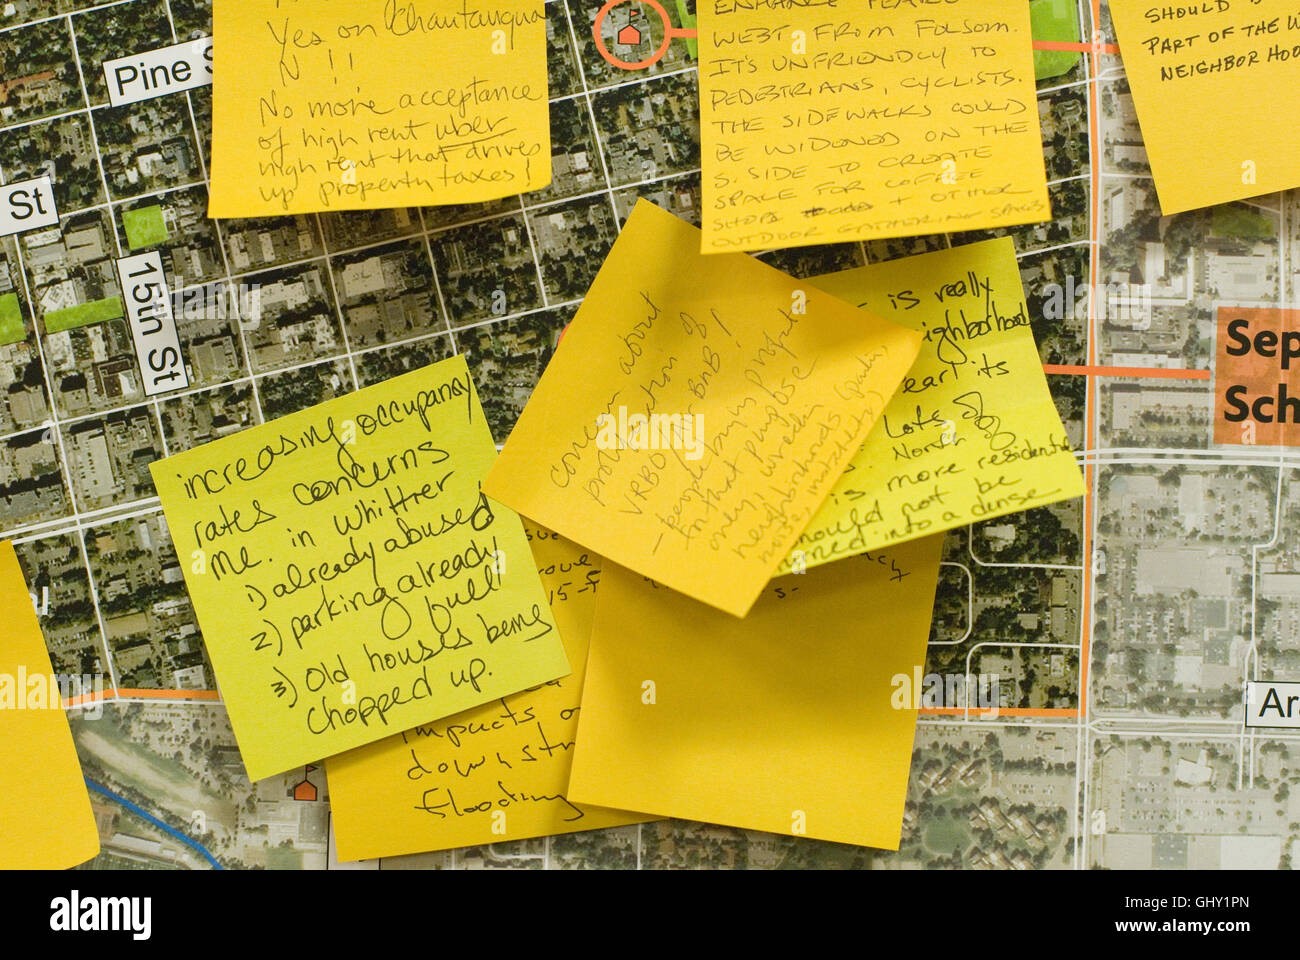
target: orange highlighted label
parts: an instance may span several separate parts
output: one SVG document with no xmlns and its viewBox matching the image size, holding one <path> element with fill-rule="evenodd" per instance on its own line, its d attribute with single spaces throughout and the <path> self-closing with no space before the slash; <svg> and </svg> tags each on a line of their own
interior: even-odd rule
<svg viewBox="0 0 1300 960">
<path fill-rule="evenodd" d="M 1218 311 L 1215 380 L 1214 442 L 1222 444 L 1273 446 L 1300 446 L 1300 309 L 1220 307 Z"/>
</svg>

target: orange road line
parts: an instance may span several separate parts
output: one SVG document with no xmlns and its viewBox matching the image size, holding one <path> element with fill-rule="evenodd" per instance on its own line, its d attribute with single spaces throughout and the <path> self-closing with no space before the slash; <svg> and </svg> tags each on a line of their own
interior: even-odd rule
<svg viewBox="0 0 1300 960">
<path fill-rule="evenodd" d="M 1015 717 L 1078 718 L 1079 712 L 1077 708 L 1005 708 L 991 709 L 952 707 L 919 708 L 919 714 L 923 716 L 964 716 L 968 714 L 976 718 L 988 717 L 992 718 L 1004 716 Z"/>
<path fill-rule="evenodd" d="M 1109 54 L 1119 54 L 1118 46 L 1111 44 L 1103 44 L 1095 45 L 1091 43 L 1081 42 L 1055 41 L 1033 41 L 1032 45 L 1035 50 L 1058 51 L 1087 52 L 1091 53 L 1100 51 Z"/>
<path fill-rule="evenodd" d="M 168 689 L 164 690 L 119 688 L 116 692 L 118 696 L 125 697 L 148 699 L 179 699 L 218 700 L 220 696 L 218 691 L 200 690 L 178 690 Z"/>
<path fill-rule="evenodd" d="M 122 688 L 109 688 L 97 693 L 90 693 L 68 698 L 64 702 L 64 706 L 76 706 L 97 701 L 124 698 L 140 699 L 216 701 L 220 699 L 219 691 L 199 690 L 173 690 Z"/>
<path fill-rule="evenodd" d="M 1044 371 L 1049 374 L 1118 377 L 1140 377 L 1160 379 L 1210 380 L 1212 376 L 1211 370 L 1180 368 L 1101 366 L 1090 364 L 1084 365 L 1063 365 L 1043 364 Z"/>
<path fill-rule="evenodd" d="M 102 699 L 106 700 L 116 692 L 110 690 L 98 694 L 92 693 L 64 699 L 63 704 L 64 708 L 80 705 L 97 701 Z"/>
</svg>

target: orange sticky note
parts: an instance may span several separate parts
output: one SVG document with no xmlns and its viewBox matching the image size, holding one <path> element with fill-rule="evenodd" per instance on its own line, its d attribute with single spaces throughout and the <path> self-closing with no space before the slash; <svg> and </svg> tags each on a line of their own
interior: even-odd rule
<svg viewBox="0 0 1300 960">
<path fill-rule="evenodd" d="M 772 581 L 745 620 L 735 619 L 623 570 L 607 568 L 600 588 L 569 792 L 571 800 L 752 829 L 893 849 L 899 845 L 918 705 L 898 695 L 924 663 L 943 537 L 927 537 L 875 554 L 865 554 Z"/>
<path fill-rule="evenodd" d="M 1300 10 L 1292 0 L 1214 0 L 1208 3 L 1157 4 L 1134 0 L 1111 0 L 1109 6 L 1161 209 L 1165 215 L 1281 191 L 1300 185 L 1300 111 L 1294 107 L 1295 90 L 1300 89 Z"/>
<path fill-rule="evenodd" d="M 351 0 L 347 3 L 217 0 L 213 5 L 214 34 L 211 217 L 283 216 L 296 213 L 481 202 L 543 188 L 552 180 L 544 0 L 497 0 L 489 9 L 456 0 L 398 3 L 391 0 Z"/>
<path fill-rule="evenodd" d="M 5 611 L 5 626 L 0 633 L 0 825 L 0 869 L 64 869 L 92 859 L 99 852 L 99 840 L 88 794 L 59 695 L 59 688 L 28 591 L 12 543 L 0 543 L 0 610 Z"/>
<path fill-rule="evenodd" d="M 1024 0 L 930 0 L 924 3 L 701 3 L 698 17 L 704 248 L 708 252 L 764 249 L 1010 226 L 1049 220 L 1050 210 L 1036 93 L 1029 3 Z"/>
<path fill-rule="evenodd" d="M 734 615 L 744 616 L 856 452 L 918 354 L 922 334 L 852 305 L 745 255 L 704 256 L 698 229 L 645 201 L 639 201 L 484 484 L 486 494 L 613 561 Z"/>
<path fill-rule="evenodd" d="M 575 832 L 641 822 L 644 816 L 571 803 L 566 796 L 591 628 L 603 559 L 550 532 L 526 524 L 529 541 L 573 674 L 327 760 L 333 823 L 340 860 L 366 859 Z"/>
</svg>

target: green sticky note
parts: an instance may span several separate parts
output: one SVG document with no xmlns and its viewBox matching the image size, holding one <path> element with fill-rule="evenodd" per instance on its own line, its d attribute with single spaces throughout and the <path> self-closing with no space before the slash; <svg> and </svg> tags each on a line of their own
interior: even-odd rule
<svg viewBox="0 0 1300 960">
<path fill-rule="evenodd" d="M 127 210 L 121 214 L 129 248 L 135 250 L 155 245 L 163 242 L 169 237 L 163 218 L 162 207 L 155 205 Z"/>
<path fill-rule="evenodd" d="M 0 346 L 7 345 L 23 341 L 26 335 L 17 293 L 11 292 L 0 296 Z"/>
<path fill-rule="evenodd" d="M 1030 0 L 1030 13 L 1032 36 L 1035 41 L 1080 42 L 1080 30 L 1076 6 L 1073 0 Z M 1078 61 L 1081 53 L 1070 51 L 1035 50 L 1034 57 L 1036 81 L 1062 76 L 1069 72 Z"/>
<path fill-rule="evenodd" d="M 124 313 L 120 297 L 111 297 L 66 308 L 45 312 L 44 317 L 45 330 L 51 334 L 80 327 L 87 326 L 122 317 Z"/>
<path fill-rule="evenodd" d="M 676 0 L 676 7 L 681 28 L 696 29 L 696 17 L 689 12 L 686 0 Z M 690 57 L 698 59 L 698 44 L 695 38 L 686 39 L 687 49 Z"/>
</svg>

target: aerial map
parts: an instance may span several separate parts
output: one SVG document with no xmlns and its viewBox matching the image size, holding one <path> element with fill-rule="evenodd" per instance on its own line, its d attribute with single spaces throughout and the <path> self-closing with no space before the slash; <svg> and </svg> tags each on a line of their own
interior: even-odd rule
<svg viewBox="0 0 1300 960">
<path fill-rule="evenodd" d="M 901 850 L 891 852 L 670 820 L 388 860 L 340 863 L 333 848 L 328 783 L 320 763 L 253 784 L 247 779 L 194 614 L 148 467 L 151 462 L 459 353 L 468 357 L 498 445 L 502 444 L 638 197 L 700 224 L 700 136 L 694 40 L 667 35 L 657 12 L 633 0 L 607 10 L 595 43 L 600 0 L 546 2 L 553 181 L 542 190 L 486 204 L 239 220 L 207 218 L 212 87 L 199 82 L 159 95 L 146 81 L 150 53 L 186 43 L 201 51 L 212 27 L 209 0 L 5 0 L 0 5 L 0 185 L 28 184 L 16 198 L 39 225 L 0 235 L 0 540 L 14 540 L 64 694 L 103 849 L 84 869 L 703 868 L 1289 868 L 1300 828 L 1300 738 L 1244 725 L 1246 681 L 1300 679 L 1300 465 L 1274 437 L 1225 438 L 1214 429 L 1219 309 L 1286 307 L 1300 278 L 1300 191 L 1162 217 L 1108 10 L 1097 0 L 1031 0 L 1038 98 L 1052 220 L 1018 228 L 772 251 L 759 258 L 801 278 L 998 236 L 1012 236 L 1048 383 L 1086 476 L 1087 497 L 958 529 L 947 536 L 925 675 Z M 189 383 L 143 381 L 117 261 L 141 255 L 162 267 Z M 676 29 L 694 27 L 693 3 L 665 4 Z"/>
</svg>

